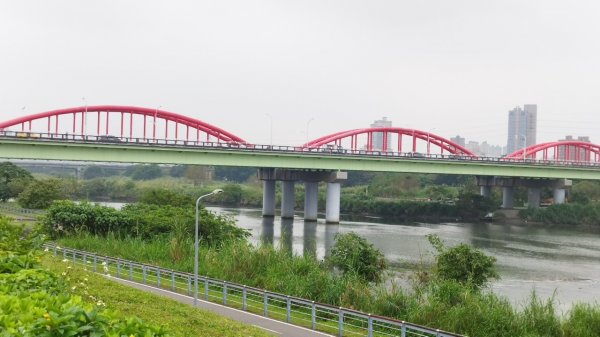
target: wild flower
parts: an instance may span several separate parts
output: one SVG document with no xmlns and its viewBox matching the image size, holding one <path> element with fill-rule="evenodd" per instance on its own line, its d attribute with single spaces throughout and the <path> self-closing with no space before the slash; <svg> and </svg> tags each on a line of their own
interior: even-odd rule
<svg viewBox="0 0 600 337">
<path fill-rule="evenodd" d="M 61 261 L 66 263 L 67 261 L 68 263 L 68 258 L 67 260 L 66 258 Z"/>
</svg>

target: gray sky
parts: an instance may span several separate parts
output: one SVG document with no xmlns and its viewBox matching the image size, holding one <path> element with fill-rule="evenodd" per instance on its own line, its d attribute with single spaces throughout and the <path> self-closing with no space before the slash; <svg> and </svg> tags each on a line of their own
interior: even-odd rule
<svg viewBox="0 0 600 337">
<path fill-rule="evenodd" d="M 459 134 L 465 138 L 506 145 L 507 112 L 518 104 L 538 103 L 538 142 L 558 139 L 567 134 L 591 136 L 593 142 L 599 142 L 600 111 L 600 1 L 446 0 L 383 1 L 269 0 L 170 1 L 0 0 L 0 119 L 54 109 L 81 105 L 84 96 L 89 104 L 121 104 L 154 107 L 192 116 L 223 128 L 251 142 L 269 143 L 269 113 L 274 123 L 274 143 L 295 145 L 306 141 L 306 124 L 312 117 L 309 133 L 310 139 L 337 131 L 368 126 L 373 120 L 387 115 L 396 126 L 416 128 L 450 137 Z"/>
</svg>

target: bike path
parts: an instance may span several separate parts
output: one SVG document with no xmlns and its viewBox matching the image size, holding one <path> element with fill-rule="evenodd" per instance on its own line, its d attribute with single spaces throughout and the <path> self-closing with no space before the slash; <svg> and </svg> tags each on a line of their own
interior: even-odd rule
<svg viewBox="0 0 600 337">
<path fill-rule="evenodd" d="M 332 335 L 297 326 L 237 309 L 232 308 L 203 300 L 198 299 L 198 308 L 210 311 L 231 319 L 260 328 L 275 336 L 298 337 L 331 337 Z M 188 305 L 193 305 L 193 297 L 154 287 L 127 280 L 111 277 L 111 280 L 145 291 L 172 299 Z"/>
</svg>

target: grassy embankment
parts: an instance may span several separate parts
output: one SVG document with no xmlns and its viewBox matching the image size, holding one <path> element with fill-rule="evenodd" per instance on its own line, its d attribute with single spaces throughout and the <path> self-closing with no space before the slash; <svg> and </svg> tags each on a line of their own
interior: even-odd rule
<svg viewBox="0 0 600 337">
<path fill-rule="evenodd" d="M 359 282 L 355 279 L 334 276 L 323 263 L 311 257 L 293 256 L 286 252 L 267 247 L 249 247 L 245 245 L 234 245 L 218 250 L 203 248 L 200 262 L 202 273 L 213 277 L 331 304 L 354 308 L 367 312 L 397 318 L 415 323 L 473 336 L 498 337 L 513 336 L 534 337 L 600 337 L 600 305 L 577 304 L 564 316 L 560 315 L 552 300 L 542 301 L 534 295 L 519 308 L 513 307 L 507 299 L 496 295 L 486 290 L 474 291 L 451 282 L 433 282 L 415 287 L 411 292 L 395 287 L 388 289 Z M 100 238 L 85 235 L 77 238 L 62 238 L 59 243 L 67 246 L 184 271 L 190 271 L 192 258 L 191 245 L 184 253 L 180 261 L 176 262 L 171 259 L 167 238 L 146 241 L 134 239 Z M 219 298 L 219 294 L 215 293 L 214 298 Z"/>
<path fill-rule="evenodd" d="M 199 336 L 246 336 L 265 337 L 270 335 L 260 329 L 239 323 L 210 312 L 203 310 L 198 310 L 186 304 L 119 284 L 103 275 L 84 270 L 81 266 L 74 265 L 70 262 L 62 262 L 62 257 L 53 257 L 47 253 L 42 260 L 42 265 L 57 274 L 67 272 L 69 277 L 69 283 L 74 294 L 81 295 L 86 302 L 93 304 L 100 300 L 110 309 L 119 311 L 123 315 L 129 316 L 134 315 L 147 322 L 165 327 L 168 331 L 170 336 L 176 337 Z M 87 280 L 87 288 L 77 287 L 83 279 Z M 87 293 L 93 294 L 95 299 L 88 298 Z"/>
</svg>

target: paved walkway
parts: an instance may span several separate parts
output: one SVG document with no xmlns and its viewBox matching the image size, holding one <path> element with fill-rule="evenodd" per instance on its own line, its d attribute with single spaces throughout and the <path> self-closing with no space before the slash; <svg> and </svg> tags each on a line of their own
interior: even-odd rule
<svg viewBox="0 0 600 337">
<path fill-rule="evenodd" d="M 331 335 L 275 320 L 251 313 L 198 299 L 198 306 L 199 308 L 213 312 L 225 317 L 262 329 L 275 336 L 298 337 L 330 337 Z M 154 287 L 114 277 L 110 279 L 129 286 L 145 291 L 169 298 L 186 304 L 193 305 L 193 297 Z"/>
</svg>

